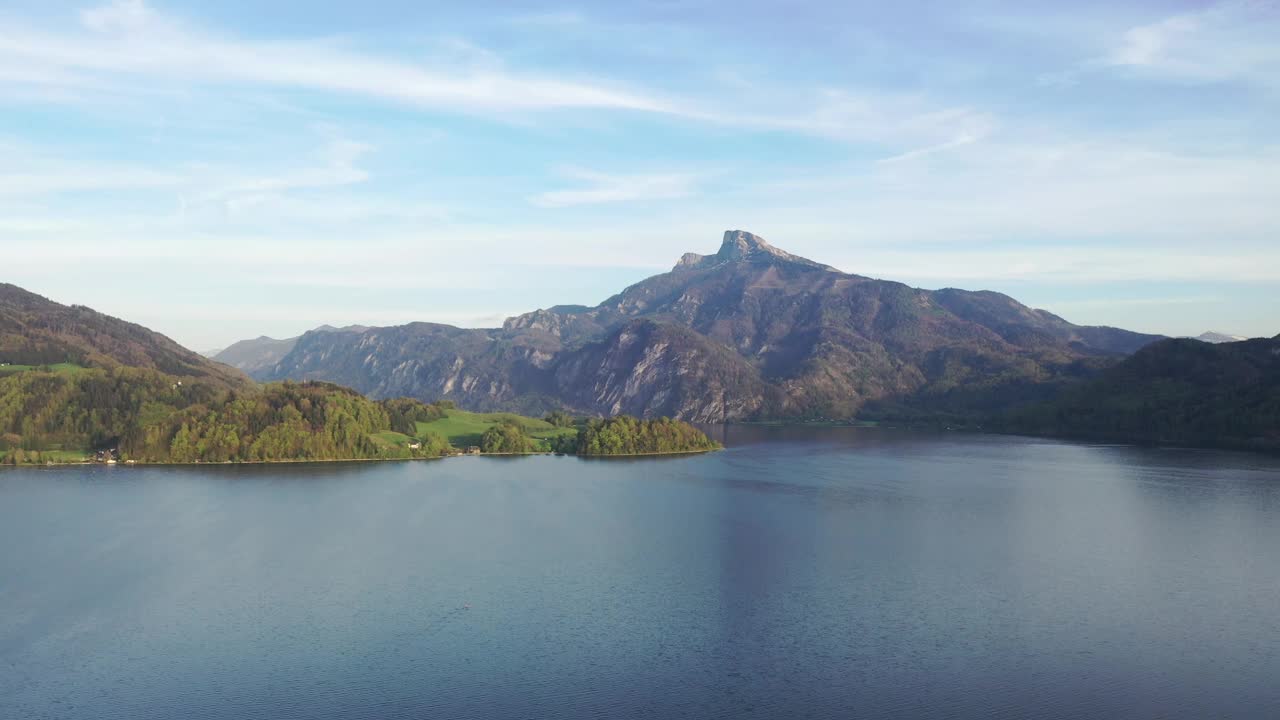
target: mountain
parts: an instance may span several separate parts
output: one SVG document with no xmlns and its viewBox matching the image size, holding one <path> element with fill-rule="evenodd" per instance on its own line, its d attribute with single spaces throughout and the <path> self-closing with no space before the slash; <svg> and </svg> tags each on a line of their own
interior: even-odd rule
<svg viewBox="0 0 1280 720">
<path fill-rule="evenodd" d="M 846 273 L 779 249 L 749 232 L 731 230 L 713 255 L 685 254 L 671 271 L 639 282 L 596 306 L 556 306 L 510 318 L 497 329 L 469 329 L 426 323 L 339 333 L 313 331 L 302 335 L 278 363 L 255 374 L 262 379 L 320 379 L 347 385 L 376 397 L 408 396 L 424 399 L 450 399 L 472 409 L 506 409 L 530 412 L 559 408 L 595 414 L 666 415 L 696 421 L 816 417 L 849 418 L 861 414 L 974 413 L 1049 395 L 1056 386 L 1088 377 L 1160 337 L 1111 328 L 1076 326 L 1046 311 L 1031 309 L 1000 293 L 947 289 L 932 291 Z"/>
<path fill-rule="evenodd" d="M 83 306 L 65 306 L 13 285 L 0 283 L 0 362 L 16 365 L 40 365 L 64 363 L 101 368 L 126 367 L 153 370 L 172 377 L 209 381 L 223 387 L 239 387 L 249 384 L 249 379 L 238 371 L 186 349 L 167 337 L 141 326 L 102 314 Z"/>
<path fill-rule="evenodd" d="M 1089 381 L 1067 389 L 1055 400 L 1015 413 L 1004 422 L 1004 429 L 1051 435 L 1062 435 L 1113 441 L 1222 446 L 1262 449 L 1280 449 L 1280 335 L 1273 338 L 1214 344 L 1192 339 L 1171 339 L 1151 344 Z"/>
<path fill-rule="evenodd" d="M 277 339 L 265 336 L 237 342 L 224 349 L 205 354 L 221 363 L 229 365 L 257 378 L 270 369 L 290 352 L 301 336 L 284 339 Z M 338 328 L 324 324 L 313 332 L 362 332 L 368 328 L 364 326 L 354 325 Z"/>
<path fill-rule="evenodd" d="M 1207 331 L 1193 338 L 1204 342 L 1217 344 L 1224 343 L 1238 342 L 1249 339 L 1247 337 L 1227 334 L 1213 331 Z"/>
</svg>

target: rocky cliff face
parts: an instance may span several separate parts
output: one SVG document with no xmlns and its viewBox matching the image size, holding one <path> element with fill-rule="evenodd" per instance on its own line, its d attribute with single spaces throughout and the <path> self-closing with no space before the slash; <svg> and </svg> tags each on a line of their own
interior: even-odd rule
<svg viewBox="0 0 1280 720">
<path fill-rule="evenodd" d="M 648 417 L 669 416 L 697 422 L 715 422 L 774 414 L 780 405 L 781 394 L 762 379 L 758 368 L 734 352 L 684 327 L 647 320 L 633 320 L 619 327 L 605 339 L 565 354 L 555 371 L 555 395 L 572 407 L 589 409 L 606 415 L 627 414 Z"/>
<path fill-rule="evenodd" d="M 1081 327 L 997 293 L 954 290 L 930 291 L 849 274 L 778 249 L 749 232 L 727 231 L 715 255 L 686 254 L 672 271 L 643 280 L 594 307 L 566 306 L 543 309 L 508 319 L 500 330 L 467 330 L 423 323 L 340 334 L 307 334 L 267 375 L 274 378 L 318 378 L 346 384 L 379 397 L 406 395 L 427 399 L 450 398 L 467 407 L 533 410 L 556 407 L 597 414 L 667 415 L 690 420 L 728 420 L 758 417 L 853 417 L 870 402 L 889 400 L 964 407 L 1016 395 L 1028 386 L 1066 381 L 1094 372 L 1157 338 L 1112 328 Z"/>
</svg>

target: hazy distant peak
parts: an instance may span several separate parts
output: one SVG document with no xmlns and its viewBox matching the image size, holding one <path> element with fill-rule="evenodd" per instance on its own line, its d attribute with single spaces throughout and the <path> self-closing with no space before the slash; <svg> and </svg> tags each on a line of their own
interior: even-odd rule
<svg viewBox="0 0 1280 720">
<path fill-rule="evenodd" d="M 724 234 L 721 246 L 715 255 L 706 256 L 695 253 L 685 253 L 673 269 L 708 267 L 731 262 L 780 261 L 822 269 L 835 270 L 830 267 L 787 252 L 775 247 L 759 236 L 743 230 L 727 230 Z"/>
<path fill-rule="evenodd" d="M 1248 339 L 1247 337 L 1212 331 L 1207 331 L 1195 337 L 1195 339 L 1205 342 L 1216 344 L 1242 341 Z"/>
<path fill-rule="evenodd" d="M 350 325 L 342 327 L 337 327 L 325 324 L 314 329 L 313 332 L 363 332 L 369 329 L 369 326 L 355 325 Z"/>
</svg>

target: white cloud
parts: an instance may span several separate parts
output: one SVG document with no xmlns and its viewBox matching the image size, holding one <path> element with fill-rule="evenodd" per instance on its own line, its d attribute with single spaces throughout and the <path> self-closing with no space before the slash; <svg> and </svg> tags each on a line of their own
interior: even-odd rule
<svg viewBox="0 0 1280 720">
<path fill-rule="evenodd" d="M 102 32 L 118 30 L 138 30 L 156 22 L 157 18 L 143 0 L 117 0 L 111 4 L 83 10 L 80 14 L 82 24 L 92 30 Z"/>
<path fill-rule="evenodd" d="M 1280 85 L 1280 9 L 1275 2 L 1230 1 L 1217 4 L 1197 12 L 1171 16 L 1152 23 L 1130 28 L 1101 64 L 1124 67 L 1166 78 L 1197 82 L 1237 80 L 1276 87 Z"/>
<path fill-rule="evenodd" d="M 0 209 L 10 216 L 0 226 L 33 234 L 63 232 L 72 227 L 94 227 L 100 234 L 105 227 L 190 232 L 196 221 L 236 216 L 263 221 L 300 221 L 311 224 L 364 219 L 381 214 L 407 218 L 442 217 L 444 209 L 423 201 L 406 206 L 395 198 L 363 199 L 340 193 L 341 189 L 370 181 L 371 173 L 360 164 L 364 157 L 377 150 L 373 145 L 353 140 L 332 128 L 317 128 L 319 142 L 313 150 L 297 150 L 295 155 L 275 153 L 257 159 L 251 167 L 228 159 L 218 163 L 169 161 L 156 170 L 143 161 L 136 164 L 92 158 L 33 145 L 0 143 L 2 167 L 16 169 L 0 175 Z M 91 200 L 65 198 L 66 193 L 124 192 L 145 203 L 150 212 L 143 218 L 118 212 L 105 214 L 96 206 L 91 217 L 85 217 L 77 207 L 94 207 Z M 72 204 L 57 211 L 48 208 L 60 199 Z M 176 214 L 155 211 L 155 207 L 174 208 Z M 40 217 L 40 211 L 57 213 L 63 217 Z M 322 197 L 316 191 L 333 191 Z"/>
</svg>

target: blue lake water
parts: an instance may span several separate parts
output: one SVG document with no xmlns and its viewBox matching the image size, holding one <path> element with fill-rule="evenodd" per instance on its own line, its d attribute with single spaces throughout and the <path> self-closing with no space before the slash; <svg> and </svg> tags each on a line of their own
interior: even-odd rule
<svg viewBox="0 0 1280 720">
<path fill-rule="evenodd" d="M 731 428 L 726 451 L 696 457 L 603 461 L 562 457 L 450 459 L 436 462 L 186 468 L 86 468 L 0 470 L 0 718 L 271 718 L 1119 718 L 1280 718 L 1280 459 L 1263 455 L 1070 444 L 1015 438 L 855 429 Z"/>
</svg>

